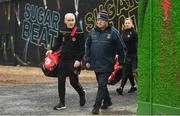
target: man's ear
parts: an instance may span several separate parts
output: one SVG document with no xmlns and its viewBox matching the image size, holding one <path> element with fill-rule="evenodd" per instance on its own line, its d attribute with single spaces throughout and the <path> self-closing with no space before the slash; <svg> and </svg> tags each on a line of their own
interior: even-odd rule
<svg viewBox="0 0 180 116">
<path fill-rule="evenodd" d="M 65 18 L 64 21 L 65 25 L 67 23 Z"/>
</svg>

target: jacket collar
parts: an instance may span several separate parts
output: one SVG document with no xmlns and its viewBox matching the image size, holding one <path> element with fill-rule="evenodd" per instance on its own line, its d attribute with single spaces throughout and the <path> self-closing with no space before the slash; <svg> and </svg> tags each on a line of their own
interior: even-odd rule
<svg viewBox="0 0 180 116">
<path fill-rule="evenodd" d="M 96 26 L 94 29 L 97 31 L 102 32 L 107 30 L 111 28 L 111 26 L 109 24 L 108 27 L 107 27 L 103 30 L 102 30 L 98 27 Z"/>
<path fill-rule="evenodd" d="M 130 31 L 134 29 L 132 28 L 128 28 L 130 29 L 124 29 L 124 31 Z"/>
</svg>

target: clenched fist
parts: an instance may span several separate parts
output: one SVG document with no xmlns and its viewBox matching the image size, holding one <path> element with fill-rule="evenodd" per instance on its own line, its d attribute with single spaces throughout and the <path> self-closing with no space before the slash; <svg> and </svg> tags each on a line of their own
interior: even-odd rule
<svg viewBox="0 0 180 116">
<path fill-rule="evenodd" d="M 86 63 L 86 66 L 89 70 L 90 66 L 90 63 Z"/>
<path fill-rule="evenodd" d="M 74 63 L 74 67 L 76 68 L 80 66 L 81 65 L 80 61 L 76 60 Z"/>
<path fill-rule="evenodd" d="M 48 50 L 46 53 L 47 56 L 49 53 L 51 54 L 53 51 L 52 50 Z"/>
</svg>

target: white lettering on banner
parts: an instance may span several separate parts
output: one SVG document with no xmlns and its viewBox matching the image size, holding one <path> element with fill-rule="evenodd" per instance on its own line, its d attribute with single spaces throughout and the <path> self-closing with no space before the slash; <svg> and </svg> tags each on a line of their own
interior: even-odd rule
<svg viewBox="0 0 180 116">
<path fill-rule="evenodd" d="M 99 11 L 101 11 L 103 9 L 107 10 L 107 11 L 109 15 L 110 21 L 109 23 L 113 26 L 117 28 L 119 30 L 121 30 L 123 26 L 123 22 L 126 17 L 131 17 L 136 28 L 137 31 L 137 9 L 138 7 L 137 2 L 138 4 L 137 0 L 105 0 L 103 3 L 103 4 L 98 5 L 98 7 L 89 12 L 86 13 L 84 18 L 85 26 L 86 31 L 90 31 L 96 24 L 96 17 Z"/>
<path fill-rule="evenodd" d="M 48 46 L 48 45 L 52 45 L 54 40 L 54 38 L 58 37 L 59 27 L 60 17 L 60 13 L 56 11 L 53 11 L 49 9 L 45 9 L 42 7 L 36 6 L 32 4 L 28 3 L 26 3 L 25 8 L 24 14 L 24 18 L 22 28 L 22 39 L 26 40 L 30 39 L 30 42 L 35 45 L 40 46 L 42 46 L 43 45 L 46 50 Z"/>
</svg>

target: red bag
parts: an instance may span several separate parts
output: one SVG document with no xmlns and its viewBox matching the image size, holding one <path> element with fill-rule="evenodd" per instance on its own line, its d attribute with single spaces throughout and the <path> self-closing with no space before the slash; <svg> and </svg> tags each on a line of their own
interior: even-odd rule
<svg viewBox="0 0 180 116">
<path fill-rule="evenodd" d="M 44 68 L 50 71 L 51 71 L 57 66 L 60 61 L 59 56 L 61 55 L 62 51 L 62 50 L 57 51 L 59 52 L 54 52 L 51 54 L 49 53 L 45 59 L 44 62 Z"/>
<path fill-rule="evenodd" d="M 58 50 L 60 51 L 54 52 L 51 54 L 49 53 L 44 60 L 43 65 L 42 63 L 41 68 L 43 72 L 46 76 L 53 77 L 57 77 L 57 75 L 59 71 L 58 67 L 57 66 L 60 62 L 59 56 L 62 54 L 62 50 Z M 77 27 L 75 26 L 72 31 L 70 35 L 73 37 L 74 37 L 77 31 Z"/>
<path fill-rule="evenodd" d="M 118 71 L 119 71 L 120 67 L 119 60 L 118 62 L 118 57 L 115 58 L 116 62 L 114 66 L 114 70 L 110 76 L 109 75 L 108 81 L 113 81 L 114 80 L 116 76 Z"/>
</svg>

